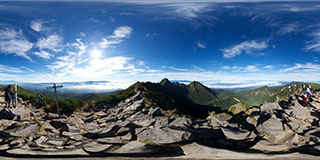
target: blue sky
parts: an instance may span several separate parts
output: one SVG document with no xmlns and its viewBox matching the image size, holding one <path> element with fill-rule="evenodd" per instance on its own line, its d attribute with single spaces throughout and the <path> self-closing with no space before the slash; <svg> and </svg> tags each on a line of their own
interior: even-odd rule
<svg viewBox="0 0 320 160">
<path fill-rule="evenodd" d="M 200 81 L 212 87 L 219 87 L 219 84 L 240 84 L 257 83 L 263 85 L 277 85 L 281 81 L 302 81 L 319 82 L 320 72 L 320 2 L 278 1 L 239 2 L 232 0 L 221 0 L 216 3 L 205 1 L 140 1 L 129 0 L 113 2 L 111 1 L 83 2 L 40 1 L 0 2 L 0 79 L 4 81 L 33 82 L 68 82 L 91 81 L 109 81 L 113 88 L 124 88 L 136 81 L 152 81 L 157 82 L 164 78 L 176 80 Z"/>
</svg>

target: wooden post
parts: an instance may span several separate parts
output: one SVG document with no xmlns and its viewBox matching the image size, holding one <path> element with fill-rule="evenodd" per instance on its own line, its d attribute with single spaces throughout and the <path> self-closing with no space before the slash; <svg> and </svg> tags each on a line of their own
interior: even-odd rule
<svg viewBox="0 0 320 160">
<path fill-rule="evenodd" d="M 18 105 L 18 96 L 17 87 L 17 83 L 15 83 L 15 106 L 17 109 Z"/>
<path fill-rule="evenodd" d="M 58 88 L 62 88 L 63 86 L 62 85 L 58 86 L 54 83 L 53 87 L 47 87 L 47 89 L 52 89 L 53 88 L 55 93 L 55 97 L 57 110 L 58 115 L 60 116 L 59 104 L 58 103 L 58 98 L 56 89 Z"/>
</svg>

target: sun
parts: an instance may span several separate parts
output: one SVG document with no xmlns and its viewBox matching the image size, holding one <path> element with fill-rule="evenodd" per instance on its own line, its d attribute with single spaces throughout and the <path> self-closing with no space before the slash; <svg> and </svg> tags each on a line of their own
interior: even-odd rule
<svg viewBox="0 0 320 160">
<path fill-rule="evenodd" d="M 102 52 L 101 51 L 96 49 L 95 47 L 90 53 L 91 57 L 95 59 L 97 59 L 101 57 L 102 56 Z"/>
</svg>

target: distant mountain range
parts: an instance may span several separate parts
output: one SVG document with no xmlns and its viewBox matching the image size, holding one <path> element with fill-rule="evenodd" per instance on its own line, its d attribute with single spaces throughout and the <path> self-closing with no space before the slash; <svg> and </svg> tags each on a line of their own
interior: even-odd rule
<svg viewBox="0 0 320 160">
<path fill-rule="evenodd" d="M 302 82 L 293 82 L 284 86 L 274 87 L 270 87 L 266 86 L 258 88 L 239 91 L 233 91 L 221 89 L 212 89 L 196 81 L 191 82 L 188 84 L 176 82 L 172 82 L 167 79 L 162 79 L 160 83 L 144 82 L 137 82 L 124 90 L 104 92 L 93 93 L 90 91 L 77 92 L 77 90 L 68 89 L 68 87 L 64 88 L 66 90 L 59 89 L 59 96 L 63 98 L 74 98 L 84 100 L 88 102 L 88 104 L 95 106 L 114 106 L 119 102 L 132 96 L 139 91 L 148 106 L 158 106 L 165 110 L 174 110 L 179 113 L 184 114 L 207 115 L 209 111 L 213 111 L 218 112 L 227 110 L 234 105 L 240 105 L 248 108 L 270 102 L 274 102 L 280 99 L 287 100 L 290 95 L 299 94 L 303 94 L 302 86 Z M 35 100 L 36 93 L 45 93 L 44 96 L 53 96 L 53 91 L 45 89 L 53 84 L 49 83 L 42 83 L 40 84 L 28 84 L 28 87 L 20 88 L 18 89 L 19 95 L 26 99 Z M 90 82 L 72 83 L 62 83 L 66 85 L 95 84 L 110 83 L 106 81 L 101 81 L 97 82 L 91 81 Z M 315 83 L 304 83 L 311 86 L 312 89 L 318 90 L 320 89 L 320 85 Z M 29 90 L 33 91 L 35 90 L 38 92 L 30 92 Z"/>
<path fill-rule="evenodd" d="M 278 87 L 268 87 L 266 86 L 259 88 L 235 92 L 227 90 L 219 89 L 211 89 L 196 81 L 194 81 L 186 85 L 178 82 L 171 82 L 167 79 L 163 79 L 160 83 L 142 82 L 138 82 L 133 85 L 124 91 L 128 93 L 135 92 L 132 90 L 138 90 L 142 92 L 142 95 L 146 102 L 150 106 L 161 106 L 162 109 L 169 110 L 173 110 L 175 109 L 182 112 L 195 114 L 208 113 L 208 111 L 214 111 L 218 112 L 228 110 L 232 105 L 239 104 L 248 108 L 270 102 L 274 102 L 278 99 L 287 100 L 291 95 L 303 93 L 302 87 L 302 83 L 297 82 Z M 304 83 L 310 85 L 314 89 L 320 89 L 320 85 L 315 83 Z M 100 102 L 103 102 L 100 96 Z"/>
</svg>

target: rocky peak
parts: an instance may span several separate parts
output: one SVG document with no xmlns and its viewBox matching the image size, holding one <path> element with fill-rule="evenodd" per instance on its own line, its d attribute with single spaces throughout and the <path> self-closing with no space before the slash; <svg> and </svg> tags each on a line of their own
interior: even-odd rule
<svg viewBox="0 0 320 160">
<path fill-rule="evenodd" d="M 165 78 L 161 80 L 160 83 L 162 86 L 171 85 L 172 83 L 166 78 Z"/>
</svg>

